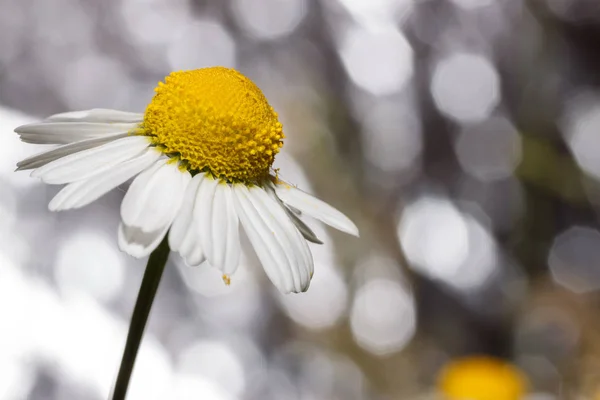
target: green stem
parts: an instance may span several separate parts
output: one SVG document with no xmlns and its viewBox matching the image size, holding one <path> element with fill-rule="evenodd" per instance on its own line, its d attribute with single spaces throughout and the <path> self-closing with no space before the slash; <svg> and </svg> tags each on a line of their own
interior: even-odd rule
<svg viewBox="0 0 600 400">
<path fill-rule="evenodd" d="M 126 395 L 136 358 L 148 318 L 168 257 L 170 251 L 166 235 L 161 243 L 152 253 L 149 258 L 139 291 L 130 324 L 125 347 L 123 354 L 121 363 L 113 391 L 112 400 L 125 400 Z"/>
</svg>

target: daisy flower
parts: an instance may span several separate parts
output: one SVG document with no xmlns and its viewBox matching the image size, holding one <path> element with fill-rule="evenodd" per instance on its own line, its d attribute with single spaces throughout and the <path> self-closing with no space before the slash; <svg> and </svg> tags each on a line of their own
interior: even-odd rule
<svg viewBox="0 0 600 400">
<path fill-rule="evenodd" d="M 276 113 L 258 87 L 249 79 L 235 70 L 220 66 L 172 73 L 155 88 L 155 95 L 143 114 L 103 109 L 70 112 L 54 115 L 41 122 L 21 126 L 15 129 L 25 143 L 60 145 L 51 150 L 18 162 L 18 170 L 32 170 L 31 175 L 48 184 L 65 185 L 48 204 L 51 211 L 61 211 L 83 207 L 133 178 L 121 204 L 121 221 L 118 231 L 118 242 L 121 250 L 135 257 L 145 257 L 155 250 L 167 235 L 170 250 L 180 253 L 187 265 L 196 266 L 206 261 L 223 272 L 225 283 L 238 267 L 240 253 L 240 223 L 270 279 L 282 293 L 306 291 L 313 273 L 313 260 L 307 241 L 321 243 L 300 217 L 306 214 L 344 232 L 358 236 L 358 229 L 346 216 L 326 203 L 281 180 L 272 169 L 273 160 L 283 144 L 284 134 Z"/>
</svg>

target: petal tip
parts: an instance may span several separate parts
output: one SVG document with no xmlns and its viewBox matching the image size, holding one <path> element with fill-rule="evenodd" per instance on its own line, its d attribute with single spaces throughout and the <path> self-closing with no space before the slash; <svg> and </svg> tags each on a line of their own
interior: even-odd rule
<svg viewBox="0 0 600 400">
<path fill-rule="evenodd" d="M 128 242 L 124 240 L 119 240 L 118 245 L 120 250 L 125 253 L 134 258 L 140 259 L 148 255 L 144 248 L 142 248 L 139 244 L 133 243 Z"/>
<path fill-rule="evenodd" d="M 168 240 L 169 248 L 174 252 L 178 252 L 179 248 L 179 242 L 176 242 L 172 233 L 172 230 L 169 230 L 168 234 Z"/>
<path fill-rule="evenodd" d="M 125 247 L 119 246 L 120 250 L 123 252 L 136 259 L 140 259 L 145 257 L 147 255 L 141 253 L 133 246 Z"/>
<path fill-rule="evenodd" d="M 31 124 L 27 124 L 19 126 L 15 128 L 14 127 L 14 132 L 18 134 L 26 133 L 27 129 L 27 127 Z"/>
<path fill-rule="evenodd" d="M 30 177 L 34 178 L 38 178 L 41 174 L 40 170 L 39 169 L 35 169 L 31 171 L 30 176 Z"/>
<path fill-rule="evenodd" d="M 343 224 L 341 223 L 336 226 L 332 226 L 333 228 L 350 235 L 359 238 L 360 236 L 359 230 L 355 223 L 347 217 L 343 216 L 345 217 L 345 221 L 343 221 Z"/>
<path fill-rule="evenodd" d="M 143 258 L 147 256 L 158 246 L 160 242 L 167 233 L 166 229 L 154 232 L 152 235 L 144 234 L 138 229 L 126 225 L 121 223 L 118 229 L 118 245 L 120 250 L 135 258 Z"/>
</svg>

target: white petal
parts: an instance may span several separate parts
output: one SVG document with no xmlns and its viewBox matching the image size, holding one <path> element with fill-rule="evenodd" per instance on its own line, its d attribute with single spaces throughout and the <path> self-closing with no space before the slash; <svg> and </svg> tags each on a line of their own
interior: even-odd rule
<svg viewBox="0 0 600 400">
<path fill-rule="evenodd" d="M 213 209 L 214 197 L 218 181 L 209 175 L 206 175 L 199 188 L 196 199 L 193 218 L 196 225 L 196 234 L 200 244 L 208 260 L 212 260 L 212 231 L 211 233 L 212 219 L 214 214 Z"/>
<path fill-rule="evenodd" d="M 286 205 L 287 208 L 294 214 L 299 217 L 302 215 L 302 212 L 294 207 L 290 206 L 291 205 Z M 275 190 L 273 184 L 270 185 L 273 190 Z M 278 198 L 280 201 L 282 200 Z"/>
<path fill-rule="evenodd" d="M 192 215 L 190 219 L 188 228 L 186 233 L 179 247 L 179 252 L 184 259 L 190 257 L 194 253 L 201 253 L 204 258 L 204 253 L 200 245 L 200 241 L 198 237 L 198 223 L 194 217 L 194 213 L 192 210 Z M 194 198 L 194 209 L 196 202 L 196 198 Z"/>
<path fill-rule="evenodd" d="M 140 154 L 148 147 L 150 143 L 147 137 L 141 136 L 130 136 L 112 141 L 103 145 L 65 156 L 36 169 L 32 172 L 31 176 L 41 178 L 43 182 L 50 184 L 61 184 L 73 182 L 93 176 L 101 173 L 124 161 L 126 161 Z"/>
<path fill-rule="evenodd" d="M 72 183 L 66 186 L 60 191 L 56 195 L 49 204 L 50 211 L 59 211 L 79 208 L 89 204 L 130 179 L 153 164 L 162 154 L 152 148 L 147 148 L 142 154 L 132 159 L 116 165 L 104 173 L 90 178 Z"/>
<path fill-rule="evenodd" d="M 90 138 L 89 136 L 83 136 L 75 133 L 56 135 L 50 135 L 38 133 L 24 133 L 19 135 L 22 142 L 33 144 L 66 144 L 75 142 L 83 140 Z"/>
<path fill-rule="evenodd" d="M 243 184 L 235 184 L 233 188 L 235 196 L 235 202 L 241 224 L 244 228 L 251 243 L 269 278 L 276 287 L 283 293 L 288 293 L 294 291 L 294 285 L 289 261 L 286 256 L 285 251 L 250 201 L 248 190 Z"/>
<path fill-rule="evenodd" d="M 295 213 L 290 210 L 284 205 L 283 206 L 282 206 L 290 219 L 305 239 L 313 243 L 318 244 L 324 244 L 316 235 L 308 225 L 298 217 Z"/>
<path fill-rule="evenodd" d="M 149 255 L 160 243 L 166 234 L 169 228 L 168 225 L 156 231 L 150 232 L 142 232 L 139 228 L 129 227 L 121 223 L 118 230 L 118 240 L 119 248 L 124 252 L 136 258 L 141 258 Z"/>
<path fill-rule="evenodd" d="M 123 133 L 128 133 L 137 128 L 138 123 L 111 123 L 89 122 L 38 122 L 17 127 L 15 130 L 24 142 L 44 144 L 65 144 L 86 139 L 94 138 Z"/>
<path fill-rule="evenodd" d="M 143 120 L 143 114 L 107 109 L 96 108 L 95 109 L 67 112 L 53 115 L 47 118 L 48 121 L 57 122 L 105 122 L 138 123 Z"/>
<path fill-rule="evenodd" d="M 194 267 L 199 265 L 206 261 L 206 257 L 200 245 L 200 242 L 197 235 L 196 230 L 197 227 L 195 222 L 192 222 L 188 231 L 181 245 L 179 252 L 181 256 L 185 261 L 186 265 Z"/>
<path fill-rule="evenodd" d="M 123 200 L 121 207 L 121 215 L 123 223 L 129 227 L 138 228 L 143 232 L 154 232 L 166 226 L 170 226 L 175 216 L 179 211 L 187 186 L 192 178 L 189 172 L 180 170 L 177 164 L 164 160 L 160 160 L 136 177 L 129 188 Z"/>
<path fill-rule="evenodd" d="M 52 150 L 41 153 L 23 160 L 17 163 L 17 171 L 38 168 L 64 156 L 99 146 L 114 140 L 127 136 L 127 132 L 93 139 L 88 139 L 60 146 Z"/>
<path fill-rule="evenodd" d="M 198 266 L 203 263 L 206 259 L 197 234 L 198 229 L 196 220 L 193 218 L 198 189 L 206 174 L 201 173 L 196 175 L 188 186 L 180 211 L 174 221 L 169 234 L 169 240 L 170 246 L 173 251 L 178 251 L 188 266 Z"/>
<path fill-rule="evenodd" d="M 330 205 L 303 191 L 285 183 L 274 184 L 274 186 L 278 197 L 287 205 L 295 208 L 306 214 L 315 218 L 341 231 L 359 237 L 358 229 L 352 221 L 342 213 Z"/>
<path fill-rule="evenodd" d="M 196 222 L 192 221 L 184 238 L 179 248 L 179 252 L 183 258 L 187 258 L 191 256 L 195 252 L 199 252 L 204 254 L 200 245 L 199 240 L 197 234 L 197 229 Z"/>
<path fill-rule="evenodd" d="M 219 182 L 215 190 L 211 209 L 211 213 L 206 220 L 207 224 L 200 223 L 203 225 L 208 225 L 209 236 L 200 236 L 200 243 L 205 252 L 208 262 L 213 266 L 221 270 L 226 274 L 233 274 L 238 266 L 240 255 L 239 222 L 234 203 L 232 189 L 226 182 Z"/>
<path fill-rule="evenodd" d="M 201 173 L 194 176 L 188 186 L 180 209 L 173 223 L 169 233 L 169 245 L 172 251 L 178 252 L 182 247 L 184 240 L 188 234 L 194 232 L 191 229 L 193 219 L 192 218 L 194 207 L 199 186 L 204 178 L 204 174 Z"/>
<path fill-rule="evenodd" d="M 239 261 L 240 249 L 238 219 L 233 202 L 233 196 L 228 184 L 207 176 L 203 181 L 198 191 L 196 203 L 194 210 L 194 220 L 197 227 L 197 235 L 201 247 L 209 263 L 227 274 L 232 274 L 237 268 Z"/>
<path fill-rule="evenodd" d="M 250 190 L 255 198 L 259 198 L 265 207 L 282 225 L 289 239 L 296 248 L 297 254 L 301 257 L 299 266 L 302 282 L 306 281 L 306 285 L 303 291 L 307 290 L 314 271 L 314 262 L 308 245 L 294 224 L 289 218 L 286 212 L 283 204 L 272 199 L 266 190 L 255 187 Z"/>
<path fill-rule="evenodd" d="M 302 282 L 306 282 L 303 292 L 307 290 L 314 271 L 314 262 L 309 248 L 307 243 L 293 222 L 288 216 L 284 209 L 284 205 L 272 199 L 269 195 L 266 190 L 255 187 L 249 190 L 255 198 L 260 200 L 264 206 L 264 210 L 270 213 L 280 222 L 292 245 L 296 247 L 296 254 L 300 256 L 300 260 L 299 266 Z"/>
<path fill-rule="evenodd" d="M 312 259 L 306 243 L 279 205 L 273 200 L 259 187 L 248 188 L 240 183 L 233 186 L 236 206 L 240 220 L 268 276 L 278 289 L 283 293 L 304 291 L 308 288 L 313 267 Z"/>
<path fill-rule="evenodd" d="M 184 258 L 185 264 L 191 267 L 196 267 L 200 265 L 205 261 L 206 261 L 206 258 L 200 246 L 196 246 L 193 251 L 189 256 Z"/>
<path fill-rule="evenodd" d="M 307 272 L 309 283 L 313 273 L 314 264 L 312 256 L 308 245 L 304 239 L 302 233 L 298 230 L 294 220 L 289 218 L 289 214 L 294 214 L 287 212 L 287 208 L 277 197 L 273 192 L 272 186 L 261 190 L 257 190 L 260 188 L 253 188 L 256 190 L 251 190 L 251 193 L 260 198 L 269 211 L 276 215 L 278 219 L 282 222 L 292 243 L 297 245 L 298 254 L 302 256 L 301 273 L 303 274 Z M 307 279 L 304 275 L 302 279 Z M 307 227 L 309 231 L 312 231 Z"/>
<path fill-rule="evenodd" d="M 300 219 L 301 212 L 293 208 L 287 207 L 276 194 L 272 185 L 268 185 L 265 189 L 271 198 L 279 204 L 296 227 L 305 239 L 313 243 L 318 244 L 324 244 L 316 235 L 309 226 Z"/>
</svg>

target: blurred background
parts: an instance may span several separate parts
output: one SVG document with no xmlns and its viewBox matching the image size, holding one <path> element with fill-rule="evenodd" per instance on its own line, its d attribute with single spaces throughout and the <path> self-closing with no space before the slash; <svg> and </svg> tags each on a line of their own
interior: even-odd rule
<svg viewBox="0 0 600 400">
<path fill-rule="evenodd" d="M 309 221 L 325 245 L 311 245 L 316 265 L 313 283 L 306 294 L 283 296 L 268 282 L 252 251 L 247 251 L 230 287 L 224 285 L 217 270 L 187 267 L 173 254 L 165 272 L 134 373 L 128 399 L 295 400 L 423 399 L 441 397 L 440 371 L 468 355 L 495 356 L 528 378 L 528 399 L 599 399 L 600 391 L 600 2 L 591 0 L 0 0 L 0 399 L 106 399 L 117 371 L 129 320 L 145 264 L 119 253 L 115 237 L 123 191 L 117 190 L 82 210 L 53 214 L 46 205 L 60 187 L 46 186 L 14 170 L 16 161 L 44 149 L 19 142 L 14 127 L 55 113 L 99 107 L 143 112 L 157 82 L 171 71 L 219 65 L 237 68 L 256 82 L 279 113 L 288 139 L 276 162 L 282 177 L 339 208 L 358 224 L 362 238 L 354 239 Z"/>
</svg>

